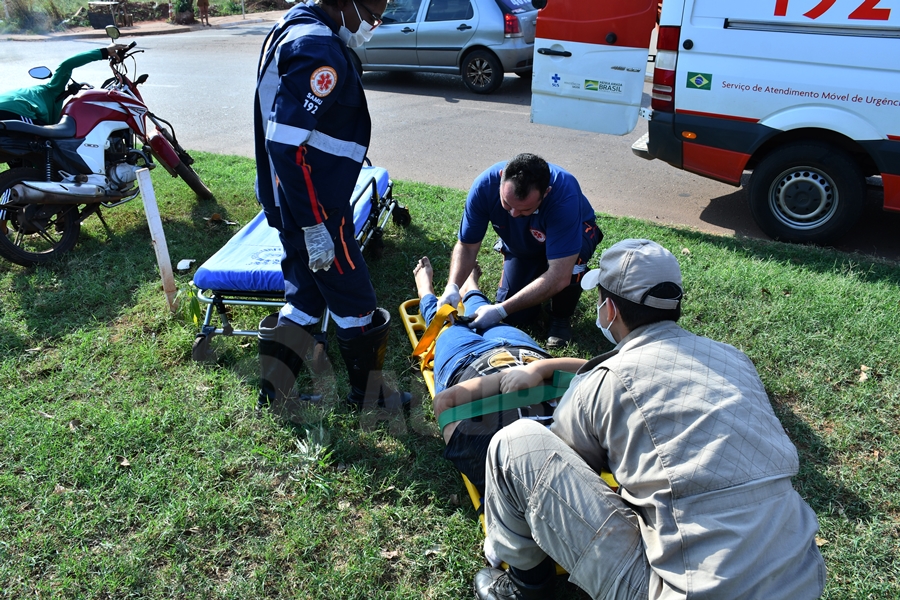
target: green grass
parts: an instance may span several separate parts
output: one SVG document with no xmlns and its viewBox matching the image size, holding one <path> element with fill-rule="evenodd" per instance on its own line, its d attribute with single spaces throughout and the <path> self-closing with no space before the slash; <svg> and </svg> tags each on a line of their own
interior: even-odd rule
<svg viewBox="0 0 900 600">
<path fill-rule="evenodd" d="M 195 327 L 184 313 L 168 314 L 140 201 L 104 212 L 109 231 L 94 217 L 85 223 L 78 248 L 54 265 L 31 270 L 0 263 L 0 597 L 119 598 L 469 598 L 471 577 L 482 566 L 480 530 L 456 472 L 440 455 L 443 446 L 427 407 L 407 420 L 361 421 L 338 403 L 347 390 L 335 343 L 330 351 L 338 386 L 323 409 L 310 414 L 308 427 L 288 427 L 255 414 L 256 346 L 245 338 L 214 338 L 217 363 L 203 366 L 190 360 Z M 756 362 L 777 413 L 801 454 L 801 471 L 793 483 L 817 513 L 829 576 L 826 598 L 897 598 L 900 573 L 900 374 L 900 270 L 897 265 L 829 250 L 721 237 L 603 215 L 604 247 L 627 236 L 657 239 L 680 258 L 687 290 L 682 324 L 689 330 L 737 345 Z M 259 210 L 252 196 L 253 166 L 248 159 L 200 154 L 195 166 L 218 200 L 199 203 L 183 183 L 156 169 L 154 180 L 172 259 L 195 258 L 199 264 L 228 240 L 238 227 L 207 219 L 215 213 L 243 225 Z M 397 181 L 394 195 L 412 211 L 410 228 L 387 227 L 385 257 L 369 263 L 380 304 L 391 310 L 415 293 L 411 271 L 420 255 L 430 256 L 442 283 L 465 195 L 462 191 Z M 410 344 L 397 323 L 392 332 L 387 367 L 396 381 L 423 396 L 423 384 L 407 359 Z M 571 353 L 586 357 L 608 348 L 593 323 L 595 298 L 587 294 L 580 305 Z M 499 254 L 483 251 L 484 289 L 496 287 L 500 266 Z M 234 309 L 238 325 L 254 326 L 261 311 Z M 558 597 L 580 597 L 571 587 Z M 176 276 L 186 289 L 190 274 Z"/>
</svg>

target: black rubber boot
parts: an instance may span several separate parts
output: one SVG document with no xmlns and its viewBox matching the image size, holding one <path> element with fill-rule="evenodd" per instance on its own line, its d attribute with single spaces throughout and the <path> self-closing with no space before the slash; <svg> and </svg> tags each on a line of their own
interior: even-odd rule
<svg viewBox="0 0 900 600">
<path fill-rule="evenodd" d="M 553 600 L 555 589 L 555 572 L 538 584 L 527 584 L 517 578 L 513 572 L 490 568 L 485 568 L 478 572 L 474 578 L 473 585 L 476 597 L 480 600 Z"/>
<path fill-rule="evenodd" d="M 259 324 L 258 333 L 258 348 L 260 364 L 260 386 L 256 409 L 270 408 L 275 415 L 290 421 L 293 413 L 292 407 L 296 407 L 300 403 L 321 401 L 321 395 L 298 394 L 295 386 L 297 377 L 305 361 L 311 356 L 316 342 L 311 331 L 312 326 L 306 327 L 287 325 L 278 326 L 278 313 L 273 313 L 264 318 Z"/>
<path fill-rule="evenodd" d="M 340 352 L 347 368 L 351 391 L 347 399 L 347 403 L 359 411 L 365 403 L 367 389 L 370 393 L 370 402 L 377 399 L 377 405 L 382 407 L 407 406 L 411 403 L 411 394 L 389 388 L 384 383 L 382 373 L 390 327 L 390 315 L 384 308 L 377 308 L 373 314 L 372 328 L 359 336 L 349 339 L 344 339 L 338 334 Z"/>
</svg>

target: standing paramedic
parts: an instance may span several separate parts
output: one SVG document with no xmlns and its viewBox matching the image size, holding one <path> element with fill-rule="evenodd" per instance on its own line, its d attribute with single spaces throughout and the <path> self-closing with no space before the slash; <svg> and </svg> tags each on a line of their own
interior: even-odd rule
<svg viewBox="0 0 900 600">
<path fill-rule="evenodd" d="M 472 185 L 467 198 L 456 244 L 452 254 L 447 286 L 438 304 L 459 303 L 459 288 L 472 271 L 489 223 L 500 238 L 498 245 L 504 257 L 503 270 L 495 304 L 479 308 L 470 327 L 482 330 L 503 320 L 510 325 L 520 325 L 538 320 L 542 302 L 549 300 L 550 323 L 547 347 L 556 348 L 566 345 L 571 338 L 571 320 L 581 294 L 580 278 L 603 235 L 597 225 L 594 211 L 573 175 L 533 154 L 519 154 L 507 163 L 495 164 L 480 175 Z"/>
<path fill-rule="evenodd" d="M 734 347 L 686 332 L 675 323 L 681 315 L 682 277 L 676 257 L 653 241 L 628 239 L 604 251 L 597 268 L 582 279 L 584 289 L 599 288 L 597 326 L 616 348 L 582 365 L 557 407 L 551 429 L 522 418 L 494 434 L 487 451 L 485 507 L 486 526 L 485 553 L 491 563 L 507 562 L 510 570 L 484 569 L 474 577 L 477 598 L 535 600 L 552 597 L 555 575 L 552 559 L 567 570 L 570 580 L 598 600 L 717 600 L 724 599 L 811 600 L 823 594 L 826 567 L 815 542 L 817 517 L 792 486 L 791 477 L 798 473 L 798 453 L 774 413 L 756 369 L 747 356 Z M 610 470 L 620 485 L 616 492 L 599 477 L 602 469 Z"/>
<path fill-rule="evenodd" d="M 340 351 L 347 367 L 351 391 L 347 402 L 361 408 L 367 389 L 382 403 L 409 402 L 409 395 L 387 388 L 381 378 L 390 321 L 389 312 L 378 307 L 366 264 L 356 242 L 352 211 L 349 202 L 370 142 L 371 122 L 360 76 L 354 68 L 349 49 L 365 43 L 379 23 L 388 0 L 322 0 L 318 3 L 300 4 L 289 10 L 268 35 L 262 47 L 255 100 L 255 147 L 257 170 L 256 192 L 269 224 L 279 230 L 284 252 L 282 261 L 286 302 L 279 312 L 263 319 L 258 330 L 261 371 L 260 406 L 271 405 L 293 395 L 293 383 L 314 342 L 311 334 L 316 330 L 327 308 L 336 324 Z"/>
</svg>

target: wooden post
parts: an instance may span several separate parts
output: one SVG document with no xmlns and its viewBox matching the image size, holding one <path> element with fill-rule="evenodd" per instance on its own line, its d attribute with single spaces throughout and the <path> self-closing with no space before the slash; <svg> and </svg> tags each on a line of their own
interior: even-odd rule
<svg viewBox="0 0 900 600">
<path fill-rule="evenodd" d="M 137 171 L 137 178 L 151 235 L 152 242 L 156 255 L 167 303 L 171 312 L 177 312 L 177 306 L 175 301 L 177 289 L 174 279 L 172 268 L 156 199 L 148 169 L 144 168 Z"/>
</svg>

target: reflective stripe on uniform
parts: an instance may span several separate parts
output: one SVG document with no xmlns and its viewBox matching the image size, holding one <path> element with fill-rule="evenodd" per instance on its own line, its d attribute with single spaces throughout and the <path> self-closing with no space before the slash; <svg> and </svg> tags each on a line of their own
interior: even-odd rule
<svg viewBox="0 0 900 600">
<path fill-rule="evenodd" d="M 307 142 L 310 137 L 311 132 L 308 130 L 269 120 L 267 126 L 265 136 L 266 140 L 292 146 L 300 146 Z"/>
<path fill-rule="evenodd" d="M 314 130 L 307 141 L 307 145 L 332 155 L 348 158 L 356 162 L 362 162 L 366 155 L 367 148 L 354 142 L 341 140 Z"/>
</svg>

